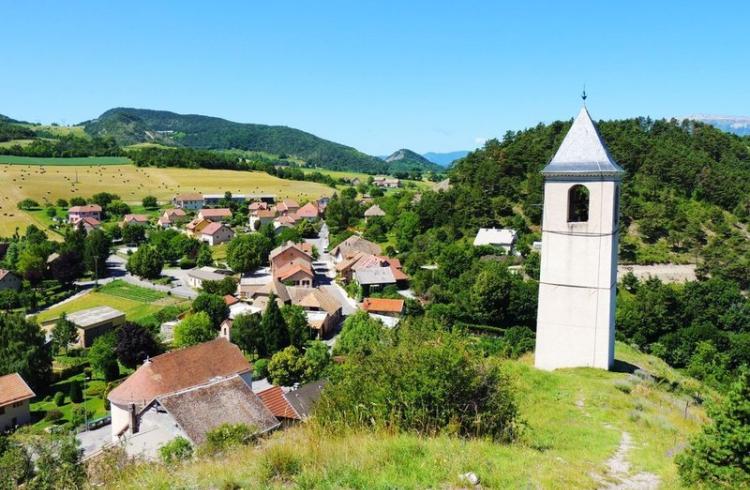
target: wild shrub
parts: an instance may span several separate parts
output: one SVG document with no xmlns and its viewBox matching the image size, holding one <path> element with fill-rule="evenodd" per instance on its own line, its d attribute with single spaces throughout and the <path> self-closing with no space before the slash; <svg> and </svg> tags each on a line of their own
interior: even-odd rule
<svg viewBox="0 0 750 490">
<path fill-rule="evenodd" d="M 334 430 L 346 427 L 382 427 L 427 434 L 447 432 L 465 436 L 488 437 L 500 441 L 512 441 L 518 436 L 521 424 L 511 382 L 496 363 L 484 359 L 470 348 L 467 336 L 459 332 L 447 332 L 431 322 L 425 321 L 405 322 L 397 331 L 389 332 L 385 340 L 375 344 L 369 355 L 350 355 L 344 365 L 333 373 L 316 412 L 319 422 L 324 426 Z"/>
</svg>

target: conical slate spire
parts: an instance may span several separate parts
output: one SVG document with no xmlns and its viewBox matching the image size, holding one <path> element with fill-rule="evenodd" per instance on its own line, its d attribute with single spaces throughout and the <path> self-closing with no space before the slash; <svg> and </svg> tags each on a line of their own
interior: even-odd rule
<svg viewBox="0 0 750 490">
<path fill-rule="evenodd" d="M 625 172 L 611 156 L 584 104 L 570 128 L 557 152 L 547 166 L 541 171 L 544 176 L 565 176 L 569 175 L 576 176 L 584 175 L 603 176 L 616 176 Z"/>
</svg>

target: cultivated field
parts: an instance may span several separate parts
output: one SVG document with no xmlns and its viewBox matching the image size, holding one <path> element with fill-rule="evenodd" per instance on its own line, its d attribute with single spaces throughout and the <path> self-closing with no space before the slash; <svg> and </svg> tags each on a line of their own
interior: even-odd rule
<svg viewBox="0 0 750 490">
<path fill-rule="evenodd" d="M 108 156 L 102 157 L 68 157 L 64 158 L 48 157 L 32 157 L 9 155 L 0 155 L 0 164 L 17 165 L 57 166 L 87 166 L 110 165 L 120 165 L 127 164 L 131 162 L 129 158 L 125 157 Z M 15 140 L 18 141 L 27 141 L 25 140 Z"/>
<path fill-rule="evenodd" d="M 279 179 L 262 172 L 167 168 L 139 168 L 132 165 L 59 166 L 12 165 L 2 164 L 0 168 L 0 221 L 0 236 L 12 235 L 17 226 L 22 230 L 30 224 L 46 226 L 31 215 L 17 209 L 17 203 L 25 198 L 31 198 L 43 204 L 48 201 L 53 203 L 59 198 L 69 199 L 74 196 L 88 197 L 96 193 L 105 191 L 117 194 L 126 202 L 138 204 L 145 195 L 154 195 L 161 201 L 165 201 L 182 192 L 222 193 L 226 191 L 249 194 L 253 193 L 274 194 L 280 199 L 287 198 L 303 199 L 331 195 L 334 190 L 322 184 Z"/>
</svg>

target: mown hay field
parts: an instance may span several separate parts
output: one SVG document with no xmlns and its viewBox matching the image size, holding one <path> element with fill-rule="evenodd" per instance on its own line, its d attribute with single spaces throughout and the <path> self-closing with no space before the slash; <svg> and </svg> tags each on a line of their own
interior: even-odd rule
<svg viewBox="0 0 750 490">
<path fill-rule="evenodd" d="M 44 223 L 17 208 L 17 203 L 25 198 L 31 198 L 43 205 L 47 202 L 53 203 L 60 198 L 69 199 L 74 196 L 88 197 L 98 192 L 109 192 L 117 194 L 126 202 L 138 204 L 145 195 L 154 195 L 162 202 L 169 200 L 176 194 L 186 192 L 216 193 L 273 194 L 280 198 L 309 199 L 333 194 L 334 190 L 322 184 L 280 179 L 262 172 L 169 168 L 141 168 L 131 165 L 59 166 L 21 165 L 0 164 L 0 236 L 10 236 L 18 226 L 22 232 L 31 223 L 44 227 Z"/>
</svg>

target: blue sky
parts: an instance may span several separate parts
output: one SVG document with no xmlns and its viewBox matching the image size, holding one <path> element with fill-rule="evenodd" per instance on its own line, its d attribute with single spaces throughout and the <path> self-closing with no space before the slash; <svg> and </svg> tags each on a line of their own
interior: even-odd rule
<svg viewBox="0 0 750 490">
<path fill-rule="evenodd" d="M 500 136 L 506 131 L 574 116 L 580 105 L 579 93 L 585 81 L 590 97 L 587 104 L 596 120 L 645 115 L 660 117 L 698 113 L 750 115 L 750 54 L 747 33 L 750 2 L 584 2 L 372 1 L 118 2 L 22 2 L 2 0 L 3 25 L 0 51 L 0 114 L 31 121 L 73 123 L 94 117 L 113 106 L 128 106 L 221 116 L 234 121 L 289 125 L 373 154 L 386 154 L 404 146 L 420 152 L 471 149 L 483 138 Z"/>
</svg>

